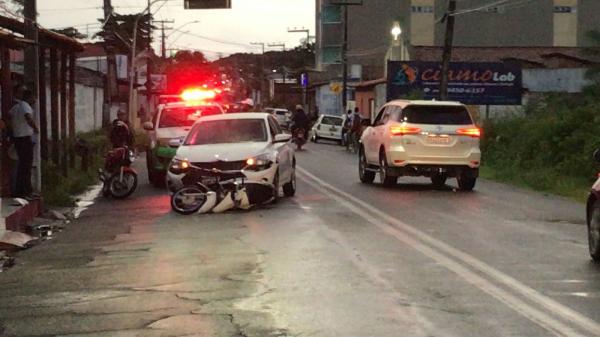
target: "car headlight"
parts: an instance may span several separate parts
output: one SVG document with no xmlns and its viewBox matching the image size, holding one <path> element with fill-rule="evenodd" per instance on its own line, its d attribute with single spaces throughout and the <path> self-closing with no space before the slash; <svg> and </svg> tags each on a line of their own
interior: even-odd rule
<svg viewBox="0 0 600 337">
<path fill-rule="evenodd" d="M 246 161 L 246 165 L 245 170 L 256 171 L 260 171 L 268 169 L 272 166 L 273 162 L 268 154 L 264 154 L 254 157 L 248 158 Z"/>
<path fill-rule="evenodd" d="M 179 159 L 174 158 L 171 162 L 169 166 L 169 171 L 175 174 L 181 174 L 186 172 L 190 168 L 190 164 L 188 160 L 186 159 L 181 160 Z"/>
</svg>

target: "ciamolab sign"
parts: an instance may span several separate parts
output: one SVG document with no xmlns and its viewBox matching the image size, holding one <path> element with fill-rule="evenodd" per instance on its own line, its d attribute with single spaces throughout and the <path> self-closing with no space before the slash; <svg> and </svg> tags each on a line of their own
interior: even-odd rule
<svg viewBox="0 0 600 337">
<path fill-rule="evenodd" d="M 519 65 L 502 63 L 474 63 L 452 62 L 450 66 L 448 92 L 449 100 L 457 101 L 470 105 L 522 105 L 522 71 Z M 441 63 L 437 62 L 401 61 L 389 61 L 388 66 L 387 95 L 388 100 L 407 97 L 417 94 L 423 94 L 425 99 L 438 99 L 441 74 Z"/>
</svg>

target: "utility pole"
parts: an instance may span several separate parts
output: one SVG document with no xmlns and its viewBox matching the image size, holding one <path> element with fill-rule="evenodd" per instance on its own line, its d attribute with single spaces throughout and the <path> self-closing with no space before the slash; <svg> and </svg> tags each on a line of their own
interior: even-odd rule
<svg viewBox="0 0 600 337">
<path fill-rule="evenodd" d="M 288 33 L 306 33 L 307 36 L 306 39 L 305 45 L 307 50 L 310 42 L 310 30 L 303 27 L 304 28 L 299 29 L 295 28 L 291 29 L 288 28 Z"/>
<path fill-rule="evenodd" d="M 441 78 L 439 92 L 440 90 L 439 96 L 440 100 L 448 100 L 448 94 L 449 70 L 452 53 L 453 43 L 454 28 L 455 22 L 454 12 L 456 11 L 456 0 L 449 0 L 447 12 L 445 16 L 446 20 L 446 28 L 444 46 L 442 58 Z"/>
<path fill-rule="evenodd" d="M 24 72 L 25 78 L 32 81 L 26 85 L 32 92 L 38 103 L 33 107 L 34 111 L 34 118 L 37 126 L 39 127 L 40 123 L 39 94 L 40 90 L 45 90 L 45 88 L 39 89 L 39 33 L 37 23 L 37 5 L 36 0 L 26 0 L 24 4 L 25 30 L 25 38 L 35 41 L 33 46 L 28 46 L 25 51 L 25 55 Z M 37 143 L 34 148 L 33 187 L 37 192 L 41 192 L 41 151 L 40 147 L 41 139 L 38 139 Z"/>
<path fill-rule="evenodd" d="M 343 33 L 342 56 L 342 111 L 342 117 L 346 114 L 348 103 L 348 67 L 348 59 L 347 55 L 348 47 L 348 6 L 343 6 Z"/>
<path fill-rule="evenodd" d="M 285 43 L 272 43 L 267 45 L 269 46 L 267 47 L 281 47 L 282 49 L 282 74 L 283 84 L 282 97 L 282 101 L 285 102 L 286 93 L 286 89 L 285 84 L 286 86 L 286 81 L 287 73 L 285 65 L 285 53 L 286 49 L 285 47 Z"/>
<path fill-rule="evenodd" d="M 153 91 L 152 76 L 153 70 L 152 49 L 151 45 L 152 41 L 152 13 L 151 8 L 152 4 L 152 0 L 147 0 L 147 9 L 149 17 L 148 20 L 148 39 L 146 48 L 147 50 L 146 73 L 146 93 L 147 105 L 146 114 L 152 115 L 154 111 L 153 106 L 153 96 L 152 89 Z M 147 116 L 138 116 L 141 118 L 145 118 Z M 133 59 L 132 62 L 136 62 Z"/>
<path fill-rule="evenodd" d="M 263 42 L 251 42 L 250 44 L 252 45 L 261 46 L 261 55 L 259 65 L 260 72 L 259 76 L 260 82 L 260 94 L 261 102 L 258 102 L 262 104 L 262 100 L 265 94 L 264 75 L 264 68 L 265 48 L 266 44 Z"/>
<path fill-rule="evenodd" d="M 112 105 L 112 98 L 116 90 L 116 58 L 114 52 L 114 47 L 106 44 L 105 47 L 107 67 L 106 81 L 104 89 L 104 101 L 102 113 L 102 126 L 106 127 L 110 125 L 110 121 Z M 113 8 L 111 4 L 111 0 L 104 0 L 103 6 L 104 12 L 104 22 L 107 23 L 113 13 Z"/>
<path fill-rule="evenodd" d="M 165 24 L 172 24 L 175 22 L 172 20 L 161 20 L 159 21 L 154 21 L 154 23 L 160 23 L 161 25 L 161 57 L 166 60 L 166 38 L 167 40 L 166 30 L 170 30 L 173 28 L 165 27 Z"/>
<path fill-rule="evenodd" d="M 347 56 L 348 46 L 348 23 L 349 19 L 348 16 L 349 6 L 360 6 L 364 5 L 362 0 L 357 2 L 355 1 L 351 1 L 331 2 L 332 5 L 337 5 L 343 8 L 343 32 L 342 55 L 341 54 L 342 69 L 342 116 L 346 113 L 348 102 L 347 103 L 348 97 L 348 60 Z"/>
<path fill-rule="evenodd" d="M 253 42 L 249 43 L 252 45 L 256 45 L 261 46 L 262 50 L 262 54 L 264 55 L 265 51 L 265 43 L 263 42 Z"/>
</svg>

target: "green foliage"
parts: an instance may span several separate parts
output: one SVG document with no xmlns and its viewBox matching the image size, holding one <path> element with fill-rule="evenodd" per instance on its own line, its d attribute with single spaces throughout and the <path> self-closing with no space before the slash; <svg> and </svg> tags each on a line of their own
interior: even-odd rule
<svg viewBox="0 0 600 337">
<path fill-rule="evenodd" d="M 586 33 L 586 37 L 590 44 L 590 46 L 583 49 L 584 54 L 595 60 L 600 60 L 600 31 L 596 30 L 593 30 Z M 597 63 L 588 69 L 586 73 L 586 78 L 592 82 L 592 86 L 596 86 L 600 85 L 600 67 Z"/>
<path fill-rule="evenodd" d="M 592 154 L 600 145 L 600 100 L 595 96 L 576 97 L 555 94 L 549 95 L 527 107 L 524 116 L 490 122 L 484 126 L 482 144 L 483 162 L 488 172 L 487 176 L 505 181 L 510 181 L 539 190 L 548 191 L 570 196 L 580 195 L 580 191 L 590 187 L 599 168 L 592 158 Z"/>
<path fill-rule="evenodd" d="M 83 193 L 89 186 L 98 182 L 97 171 L 103 164 L 103 155 L 109 148 L 108 138 L 103 130 L 78 134 L 78 138 L 83 139 L 86 143 L 90 150 L 90 163 L 87 171 L 82 170 L 79 163 L 80 157 L 77 157 L 77 162 L 76 169 L 70 169 L 67 177 L 62 176 L 61 169 L 49 161 L 42 161 L 42 193 L 45 203 L 51 206 L 69 207 L 74 205 L 74 196 Z"/>
</svg>

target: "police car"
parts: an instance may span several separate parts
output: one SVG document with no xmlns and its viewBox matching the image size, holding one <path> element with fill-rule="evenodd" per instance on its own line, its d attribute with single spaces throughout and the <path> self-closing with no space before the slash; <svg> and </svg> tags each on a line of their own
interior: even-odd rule
<svg viewBox="0 0 600 337">
<path fill-rule="evenodd" d="M 183 92 L 179 101 L 160 104 L 157 108 L 157 112 L 154 116 L 151 122 L 147 122 L 143 124 L 143 128 L 147 131 L 149 140 L 147 147 L 147 165 L 149 182 L 158 187 L 164 185 L 167 170 L 172 159 L 175 155 L 176 149 L 169 146 L 169 142 L 174 139 L 181 140 L 187 135 L 192 126 L 200 117 L 225 113 L 223 108 L 218 104 L 210 101 L 214 96 L 214 92 L 207 90 L 190 90 Z"/>
</svg>

